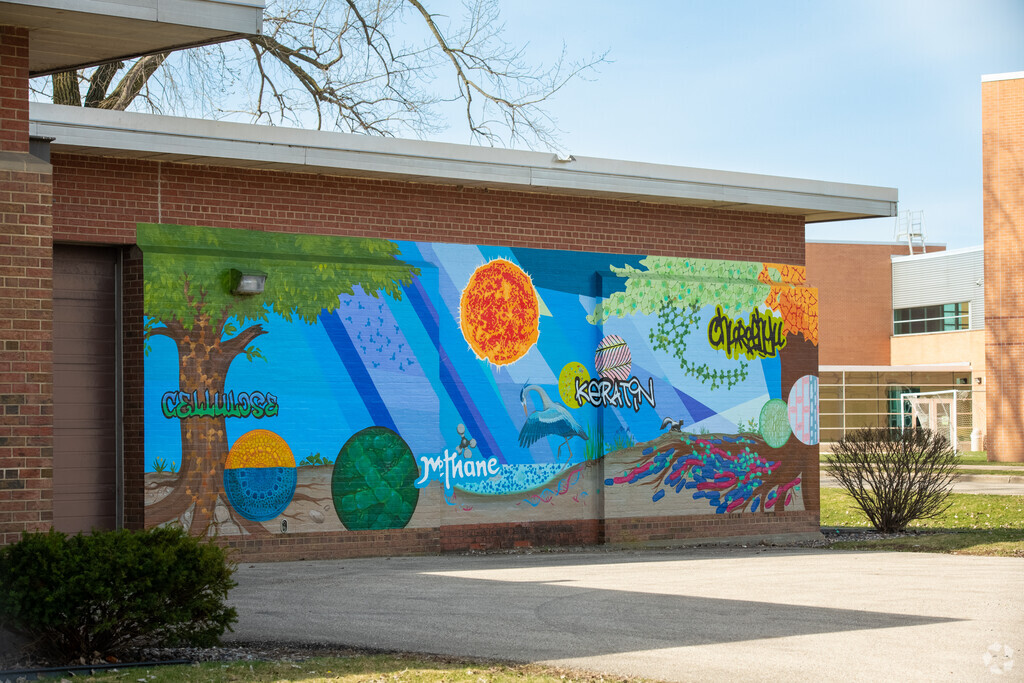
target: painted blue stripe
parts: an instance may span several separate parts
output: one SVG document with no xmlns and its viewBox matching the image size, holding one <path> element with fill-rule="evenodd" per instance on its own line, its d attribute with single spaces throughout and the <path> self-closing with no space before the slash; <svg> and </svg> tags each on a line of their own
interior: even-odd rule
<svg viewBox="0 0 1024 683">
<path fill-rule="evenodd" d="M 414 279 L 410 285 L 403 284 L 403 289 L 408 297 L 414 309 L 417 313 L 430 339 L 436 348 L 440 349 L 439 315 L 426 293 L 419 279 Z"/>
<path fill-rule="evenodd" d="M 419 316 L 429 336 L 437 348 L 439 356 L 439 372 L 441 383 L 472 437 L 476 439 L 479 452 L 484 458 L 497 457 L 501 458 L 501 452 L 491 432 L 478 411 L 447 352 L 440 343 L 439 326 L 439 316 L 418 279 L 414 279 L 410 285 L 402 285 L 413 308 Z"/>
<path fill-rule="evenodd" d="M 497 457 L 502 460 L 501 454 L 493 435 L 487 426 L 458 375 L 450 358 L 444 349 L 439 349 L 440 355 L 440 370 L 441 380 L 458 412 L 466 424 L 470 434 L 477 440 L 478 449 L 484 458 Z"/>
<path fill-rule="evenodd" d="M 361 360 L 350 336 L 337 315 L 323 310 L 319 318 L 345 367 L 353 384 L 362 398 L 374 426 L 386 427 L 398 433 L 397 427 L 384 401 L 380 395 L 368 371 Z"/>
</svg>

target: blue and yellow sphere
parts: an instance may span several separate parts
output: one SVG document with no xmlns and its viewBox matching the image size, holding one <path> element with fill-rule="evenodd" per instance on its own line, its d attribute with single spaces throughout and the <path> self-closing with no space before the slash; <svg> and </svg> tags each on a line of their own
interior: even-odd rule
<svg viewBox="0 0 1024 683">
<path fill-rule="evenodd" d="M 259 522 L 271 520 L 281 514 L 291 502 L 297 485 L 297 471 L 293 455 L 285 440 L 270 430 L 257 429 L 248 432 L 235 441 L 229 452 L 224 468 L 224 487 L 228 500 L 235 511 L 247 519 Z"/>
</svg>

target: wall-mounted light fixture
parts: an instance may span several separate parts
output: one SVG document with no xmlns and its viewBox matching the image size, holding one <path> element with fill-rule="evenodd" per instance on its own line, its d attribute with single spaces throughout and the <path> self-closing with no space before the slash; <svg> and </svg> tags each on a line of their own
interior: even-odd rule
<svg viewBox="0 0 1024 683">
<path fill-rule="evenodd" d="M 233 268 L 230 272 L 231 278 L 231 293 L 235 295 L 249 296 L 263 293 L 267 274 L 255 271 L 243 272 Z"/>
<path fill-rule="evenodd" d="M 983 381 L 983 378 L 980 376 L 976 376 L 975 378 L 975 382 L 976 384 L 981 385 Z"/>
</svg>

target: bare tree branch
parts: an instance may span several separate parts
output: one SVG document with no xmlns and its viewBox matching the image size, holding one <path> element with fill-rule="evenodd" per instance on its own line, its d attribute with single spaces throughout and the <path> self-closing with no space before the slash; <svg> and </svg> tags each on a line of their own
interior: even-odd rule
<svg viewBox="0 0 1024 683">
<path fill-rule="evenodd" d="M 139 59 L 131 66 L 110 95 L 101 100 L 96 104 L 97 108 L 120 110 L 125 110 L 143 89 L 149 79 L 164 62 L 170 53 L 164 53 L 146 56 Z"/>
<path fill-rule="evenodd" d="M 90 84 L 85 99 L 84 103 L 86 107 L 98 107 L 104 99 L 109 88 L 113 80 L 117 74 L 124 66 L 124 62 L 118 61 L 99 66 L 93 73 L 89 79 Z"/>
<path fill-rule="evenodd" d="M 264 16 L 264 34 L 246 41 L 199 47 L 170 55 L 162 54 L 79 72 L 78 77 L 62 76 L 32 84 L 35 94 L 63 103 L 81 103 L 80 82 L 88 83 L 85 106 L 119 109 L 132 108 L 202 117 L 247 119 L 252 121 L 383 135 L 425 136 L 447 127 L 442 115 L 447 103 L 462 101 L 464 122 L 471 139 L 497 144 L 555 147 L 556 124 L 542 106 L 571 80 L 586 76 L 605 60 L 602 54 L 583 61 L 567 61 L 564 48 L 551 67 L 532 66 L 523 48 L 506 43 L 496 0 L 465 0 L 465 15 L 457 21 L 429 11 L 429 0 L 269 0 Z"/>
</svg>

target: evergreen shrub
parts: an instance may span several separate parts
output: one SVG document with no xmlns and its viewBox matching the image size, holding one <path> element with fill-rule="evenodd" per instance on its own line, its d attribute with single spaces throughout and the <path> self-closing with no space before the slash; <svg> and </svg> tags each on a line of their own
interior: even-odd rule
<svg viewBox="0 0 1024 683">
<path fill-rule="evenodd" d="M 55 531 L 23 534 L 21 541 L 0 549 L 0 626 L 28 637 L 40 655 L 65 664 L 80 658 L 117 657 L 128 650 L 149 645 L 173 646 L 182 645 L 211 646 L 237 619 L 236 609 L 225 604 L 228 591 L 236 585 L 231 577 L 235 569 L 222 548 L 190 536 L 181 529 L 163 527 L 140 531 L 101 531 L 71 536 Z"/>
</svg>

